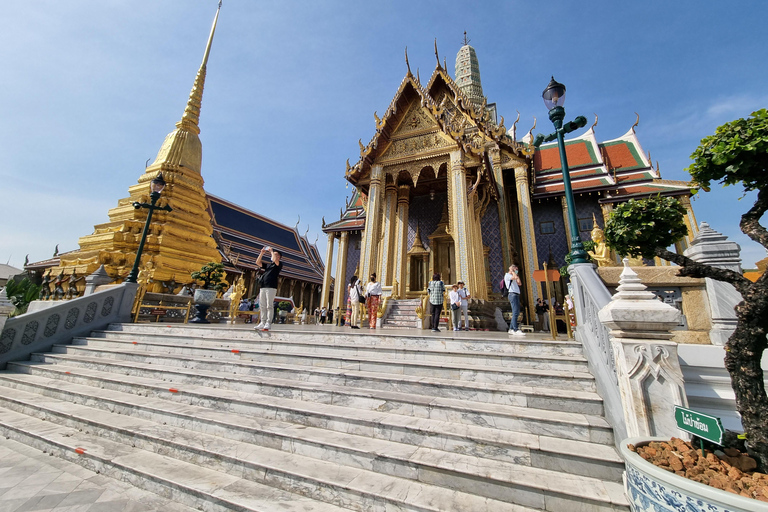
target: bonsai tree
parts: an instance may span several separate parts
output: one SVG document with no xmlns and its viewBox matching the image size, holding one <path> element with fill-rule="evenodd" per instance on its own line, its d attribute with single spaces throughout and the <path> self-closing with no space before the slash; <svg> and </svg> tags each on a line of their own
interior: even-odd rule
<svg viewBox="0 0 768 512">
<path fill-rule="evenodd" d="M 705 277 L 732 284 L 744 299 L 736 306 L 737 326 L 726 345 L 725 366 L 730 375 L 737 405 L 748 442 L 763 469 L 768 468 L 768 399 L 765 388 L 761 360 L 767 344 L 768 322 L 768 272 L 753 283 L 737 272 L 698 263 L 682 255 L 671 252 L 667 248 L 687 233 L 683 220 L 684 208 L 675 200 L 666 196 L 628 202 L 615 209 L 606 226 L 605 233 L 608 245 L 621 254 L 648 258 L 658 256 L 681 266 L 678 275 L 698 278 Z M 691 156 L 693 164 L 686 169 L 691 174 L 693 183 L 705 191 L 709 191 L 711 182 L 716 181 L 726 186 L 741 184 L 745 191 L 757 191 L 756 203 L 741 217 L 740 228 L 745 234 L 768 249 L 768 230 L 758 222 L 768 209 L 768 111 L 764 109 L 752 113 L 747 119 L 739 119 L 718 127 L 714 135 L 704 138 Z"/>
<path fill-rule="evenodd" d="M 26 313 L 28 306 L 33 300 L 37 299 L 41 289 L 41 285 L 34 284 L 25 276 L 21 281 L 17 281 L 10 279 L 6 284 L 6 294 L 8 299 L 14 306 L 14 311 L 8 316 L 15 316 Z"/>
<path fill-rule="evenodd" d="M 215 262 L 211 262 L 204 265 L 199 271 L 191 272 L 191 278 L 196 281 L 202 281 L 203 283 L 202 289 L 216 290 L 220 292 L 226 289 L 228 285 L 223 279 L 224 273 L 224 268 L 223 264 Z"/>
</svg>

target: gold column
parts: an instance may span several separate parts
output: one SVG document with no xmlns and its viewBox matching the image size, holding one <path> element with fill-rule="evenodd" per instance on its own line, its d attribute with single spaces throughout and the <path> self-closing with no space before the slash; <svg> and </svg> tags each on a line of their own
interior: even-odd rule
<svg viewBox="0 0 768 512">
<path fill-rule="evenodd" d="M 399 284 L 400 289 L 399 294 L 401 298 L 407 298 L 406 294 L 409 284 L 407 271 L 408 271 L 407 251 L 408 249 L 408 225 L 409 211 L 410 185 L 406 184 L 398 185 L 397 199 L 396 240 L 394 246 L 394 274 Z"/>
<path fill-rule="evenodd" d="M 676 250 L 677 253 L 681 254 L 690 246 L 693 239 L 698 233 L 698 226 L 689 197 L 685 196 L 678 197 L 678 201 L 685 207 L 686 213 L 684 217 L 684 221 L 688 231 L 688 233 L 682 240 L 675 244 Z"/>
<path fill-rule="evenodd" d="M 380 267 L 381 265 L 380 281 L 383 286 L 391 286 L 393 282 L 394 253 L 393 250 L 396 227 L 395 213 L 397 206 L 397 186 L 393 183 L 388 183 L 385 188 L 382 248 L 381 247 Z"/>
<path fill-rule="evenodd" d="M 604 229 L 612 212 L 614 207 L 614 203 L 603 203 L 600 204 L 603 221 L 603 229 Z M 621 259 L 616 255 L 615 251 L 611 250 L 610 254 L 612 259 L 616 265 L 622 265 Z"/>
<path fill-rule="evenodd" d="M 473 194 L 472 198 L 468 202 L 470 217 L 470 222 L 472 230 L 472 234 L 470 250 L 472 258 L 473 279 L 475 286 L 471 291 L 472 295 L 476 298 L 484 300 L 488 298 L 488 288 L 485 273 L 485 264 L 484 249 L 482 239 L 482 231 L 478 199 L 477 195 Z"/>
<path fill-rule="evenodd" d="M 523 284 L 527 290 L 529 318 L 534 318 L 535 312 L 535 303 L 539 295 L 538 287 L 533 287 L 533 272 L 538 269 L 538 261 L 530 193 L 530 186 L 526 166 L 515 167 L 515 178 L 522 243 L 521 244 L 524 270 L 526 279 Z"/>
<path fill-rule="evenodd" d="M 378 235 L 381 221 L 380 205 L 381 201 L 381 187 L 383 176 L 383 167 L 379 165 L 372 166 L 367 209 L 366 214 L 366 224 L 362 239 L 360 263 L 361 277 L 365 283 L 372 272 L 376 272 L 380 273 L 377 268 L 378 244 L 379 239 Z"/>
<path fill-rule="evenodd" d="M 320 307 L 328 305 L 330 297 L 330 293 L 332 277 L 332 264 L 336 234 L 331 231 L 328 235 L 328 240 L 326 258 L 326 264 L 324 274 L 322 291 L 321 296 Z"/>
<path fill-rule="evenodd" d="M 472 216 L 471 203 L 467 199 L 467 175 L 463 160 L 463 152 L 459 150 L 450 153 L 450 169 L 448 178 L 450 182 L 448 189 L 449 194 L 450 228 L 450 233 L 454 240 L 455 252 L 456 280 L 464 281 L 469 289 L 473 291 L 480 289 L 480 283 L 475 282 L 473 268 L 473 259 L 471 253 L 472 245 L 471 214 Z"/>
<path fill-rule="evenodd" d="M 512 243 L 510 236 L 511 231 L 509 222 L 510 216 L 508 210 L 507 197 L 505 192 L 501 162 L 501 153 L 498 151 L 492 151 L 491 156 L 494 176 L 498 191 L 499 199 L 497 204 L 498 208 L 500 235 L 503 262 L 505 272 L 512 263 L 511 249 Z"/>
<path fill-rule="evenodd" d="M 570 251 L 571 243 L 571 235 L 569 227 L 568 212 L 568 207 L 567 202 L 565 196 L 561 196 L 561 206 L 563 217 L 564 226 L 564 230 L 566 234 L 567 240 L 567 246 Z"/>
<path fill-rule="evenodd" d="M 341 233 L 338 251 L 337 268 L 335 283 L 334 304 L 334 308 L 338 307 L 341 312 L 342 309 L 346 311 L 346 291 L 347 287 L 346 278 L 347 256 L 348 248 L 349 233 L 345 231 Z"/>
</svg>

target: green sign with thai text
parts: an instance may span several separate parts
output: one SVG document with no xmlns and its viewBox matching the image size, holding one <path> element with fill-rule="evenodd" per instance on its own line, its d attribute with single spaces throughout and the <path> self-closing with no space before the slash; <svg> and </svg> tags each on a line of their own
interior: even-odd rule
<svg viewBox="0 0 768 512">
<path fill-rule="evenodd" d="M 677 423 L 677 427 L 684 431 L 691 433 L 701 438 L 717 444 L 721 445 L 724 431 L 720 419 L 716 417 L 711 416 L 678 406 L 675 406 L 675 418 Z"/>
</svg>

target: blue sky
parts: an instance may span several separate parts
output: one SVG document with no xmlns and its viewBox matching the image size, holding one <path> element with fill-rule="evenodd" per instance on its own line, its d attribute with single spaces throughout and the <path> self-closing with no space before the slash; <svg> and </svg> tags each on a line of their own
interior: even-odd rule
<svg viewBox="0 0 768 512">
<path fill-rule="evenodd" d="M 719 125 L 768 105 L 764 26 L 768 13 L 768 2 L 660 1 L 631 2 L 507 1 L 282 1 L 224 0 L 209 64 L 200 122 L 205 190 L 291 226 L 301 217 L 301 227 L 325 254 L 321 220 L 334 221 L 351 190 L 344 187 L 345 160 L 358 161 L 358 138 L 367 144 L 374 132 L 373 111 L 384 113 L 406 72 L 403 51 L 407 45 L 412 69 L 426 81 L 435 68 L 434 38 L 451 74 L 465 29 L 479 57 L 484 92 L 510 124 L 520 111 L 518 134 L 524 134 L 538 117 L 538 132 L 552 132 L 540 94 L 552 75 L 567 86 L 566 119 L 598 113 L 597 138 L 604 141 L 624 135 L 640 114 L 637 132 L 643 148 L 659 161 L 663 178 L 685 180 L 690 153 Z M 93 225 L 108 222 L 107 212 L 127 193 L 181 116 L 199 65 L 217 0 L 27 0 L 5 3 L 0 11 L 0 174 L 3 214 L 0 224 L 0 260 L 21 268 L 26 253 L 32 262 L 50 257 L 58 243 L 61 251 L 76 249 L 78 237 L 93 233 Z M 737 222 L 753 201 L 739 189 L 714 187 L 694 202 L 696 216 L 741 244 L 745 268 L 767 255 L 765 250 L 740 233 Z"/>
</svg>

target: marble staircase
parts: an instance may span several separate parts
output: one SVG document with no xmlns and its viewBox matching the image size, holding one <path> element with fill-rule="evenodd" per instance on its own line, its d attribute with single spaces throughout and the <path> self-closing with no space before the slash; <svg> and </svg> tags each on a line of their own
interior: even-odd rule
<svg viewBox="0 0 768 512">
<path fill-rule="evenodd" d="M 11 363 L 0 375 L 0 434 L 202 510 L 283 511 L 445 511 L 500 512 L 629 510 L 621 483 L 623 465 L 614 447 L 613 435 L 578 343 L 535 338 L 513 339 L 503 334 L 454 333 L 451 337 L 416 331 L 365 332 L 289 329 L 260 333 L 240 327 L 121 324 L 34 356 L 30 362 Z"/>
<path fill-rule="evenodd" d="M 420 321 L 416 313 L 416 309 L 421 303 L 421 299 L 400 299 L 396 300 L 391 300 L 386 315 L 382 321 L 382 328 L 420 328 Z"/>
</svg>

